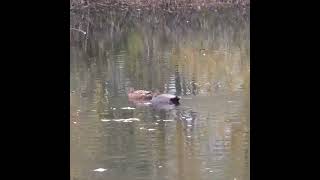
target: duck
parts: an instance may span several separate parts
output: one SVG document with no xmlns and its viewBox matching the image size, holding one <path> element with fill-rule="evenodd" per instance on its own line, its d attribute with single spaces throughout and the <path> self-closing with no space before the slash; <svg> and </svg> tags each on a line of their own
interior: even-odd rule
<svg viewBox="0 0 320 180">
<path fill-rule="evenodd" d="M 152 99 L 153 95 L 152 91 L 140 90 L 135 90 L 132 88 L 130 88 L 128 94 L 128 96 L 129 100 L 136 101 L 148 101 Z"/>
<path fill-rule="evenodd" d="M 177 95 L 168 94 L 164 94 L 154 93 L 152 98 L 151 101 L 152 104 L 164 104 L 175 105 L 179 105 L 180 103 L 179 104 L 180 97 L 176 96 Z"/>
<path fill-rule="evenodd" d="M 152 92 L 153 91 L 141 90 L 135 90 L 132 88 L 130 88 L 128 93 L 128 97 L 130 101 L 139 102 L 145 102 L 147 101 L 154 105 L 162 104 L 175 105 L 179 105 L 179 103 L 180 97 L 170 94 L 162 94 L 158 91 Z"/>
</svg>

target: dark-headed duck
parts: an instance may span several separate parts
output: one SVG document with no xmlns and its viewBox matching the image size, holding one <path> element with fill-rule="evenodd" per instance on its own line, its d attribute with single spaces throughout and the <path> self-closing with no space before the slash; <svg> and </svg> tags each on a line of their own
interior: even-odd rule
<svg viewBox="0 0 320 180">
<path fill-rule="evenodd" d="M 180 98 L 178 96 L 170 94 L 155 94 L 152 99 L 151 102 L 153 104 L 170 104 L 179 105 L 179 102 Z"/>
</svg>

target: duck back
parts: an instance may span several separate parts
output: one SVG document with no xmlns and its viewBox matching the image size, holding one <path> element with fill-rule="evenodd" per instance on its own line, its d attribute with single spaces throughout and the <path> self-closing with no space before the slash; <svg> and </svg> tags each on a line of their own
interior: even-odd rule
<svg viewBox="0 0 320 180">
<path fill-rule="evenodd" d="M 179 104 L 179 102 L 180 98 L 174 95 L 170 94 L 162 94 L 158 95 L 152 98 L 151 103 L 156 104 L 175 104 L 175 105 Z"/>
<path fill-rule="evenodd" d="M 139 90 L 135 90 L 137 91 L 132 91 L 128 93 L 128 96 L 130 100 L 151 100 L 152 98 L 152 93 L 151 91 Z"/>
</svg>

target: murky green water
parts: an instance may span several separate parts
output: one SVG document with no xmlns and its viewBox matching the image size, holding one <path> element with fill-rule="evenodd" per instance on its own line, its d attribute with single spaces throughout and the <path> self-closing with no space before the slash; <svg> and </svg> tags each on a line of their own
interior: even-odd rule
<svg viewBox="0 0 320 180">
<path fill-rule="evenodd" d="M 96 180 L 100 179 L 117 180 L 139 179 L 150 180 L 249 180 L 249 92 L 250 76 L 249 19 L 240 11 L 228 11 L 192 13 L 159 13 L 155 15 L 143 11 L 115 12 L 110 11 L 103 13 L 84 12 L 71 15 L 71 26 L 87 32 L 86 34 L 71 29 L 70 82 L 70 93 L 71 159 L 71 180 Z M 180 106 L 174 107 L 169 106 L 152 108 L 147 104 L 131 104 L 127 99 L 126 92 L 129 87 L 148 90 L 157 89 L 164 92 L 180 95 L 182 97 Z"/>
</svg>

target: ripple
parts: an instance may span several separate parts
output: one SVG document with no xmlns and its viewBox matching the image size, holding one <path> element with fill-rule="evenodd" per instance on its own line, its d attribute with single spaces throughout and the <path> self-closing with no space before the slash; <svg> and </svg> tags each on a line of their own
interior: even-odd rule
<svg viewBox="0 0 320 180">
<path fill-rule="evenodd" d="M 102 122 L 108 122 L 112 121 L 119 122 L 127 122 L 140 121 L 140 119 L 136 118 L 129 118 L 125 119 L 101 119 Z"/>
<path fill-rule="evenodd" d="M 93 171 L 99 172 L 103 172 L 108 170 L 103 168 L 99 168 L 94 170 Z"/>
<path fill-rule="evenodd" d="M 134 110 L 136 108 L 128 107 L 123 107 L 120 109 L 129 110 Z"/>
</svg>

